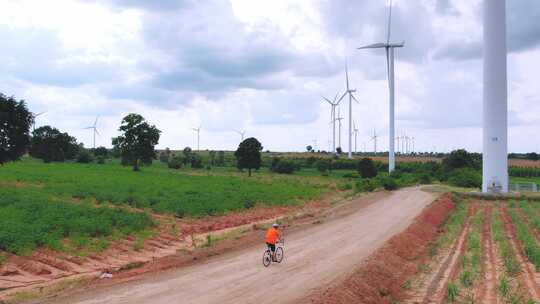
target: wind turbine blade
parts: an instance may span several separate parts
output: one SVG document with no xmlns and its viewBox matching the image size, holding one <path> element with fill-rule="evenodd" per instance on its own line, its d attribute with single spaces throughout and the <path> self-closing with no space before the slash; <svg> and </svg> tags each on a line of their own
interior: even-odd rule
<svg viewBox="0 0 540 304">
<path fill-rule="evenodd" d="M 390 91 L 390 70 L 389 59 L 390 61 L 389 54 L 389 50 L 390 49 L 386 48 L 386 59 L 387 75 L 388 87 Z"/>
<path fill-rule="evenodd" d="M 339 104 L 343 98 L 347 95 L 348 91 L 347 91 L 345 92 L 344 92 L 342 96 L 341 96 L 337 102 Z"/>
<path fill-rule="evenodd" d="M 346 80 L 346 86 L 348 92 L 349 90 L 349 84 L 348 71 L 348 67 L 347 60 L 345 64 Z"/>
<path fill-rule="evenodd" d="M 351 94 L 352 99 L 357 103 L 360 104 L 358 100 L 357 100 L 353 94 Z"/>
<path fill-rule="evenodd" d="M 91 129 L 95 128 L 92 126 L 87 127 L 81 128 L 84 129 Z"/>
<path fill-rule="evenodd" d="M 46 111 L 42 112 L 41 112 L 33 115 L 34 119 L 35 118 L 46 113 Z"/>
<path fill-rule="evenodd" d="M 96 118 L 93 126 L 95 127 L 97 124 L 97 123 L 99 116 L 96 116 Z"/>
<path fill-rule="evenodd" d="M 336 104 L 338 96 L 339 96 L 339 92 L 337 93 L 336 94 L 334 98 L 334 104 Z"/>
<path fill-rule="evenodd" d="M 362 49 L 379 48 L 384 48 L 388 45 L 385 43 L 376 43 L 374 44 L 373 44 L 357 48 L 358 49 Z"/>
<path fill-rule="evenodd" d="M 330 104 L 332 105 L 333 104 L 330 100 L 323 96 L 321 96 L 322 98 Z"/>
<path fill-rule="evenodd" d="M 94 129 L 95 133 L 99 136 L 101 136 L 99 132 L 95 127 Z"/>
<path fill-rule="evenodd" d="M 391 35 L 391 26 L 392 8 L 392 0 L 390 0 L 389 7 L 388 21 L 387 26 L 387 44 L 389 44 Z"/>
</svg>

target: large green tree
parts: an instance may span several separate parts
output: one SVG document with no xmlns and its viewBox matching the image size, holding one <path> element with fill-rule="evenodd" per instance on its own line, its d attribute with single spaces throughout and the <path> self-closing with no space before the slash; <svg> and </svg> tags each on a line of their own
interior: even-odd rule
<svg viewBox="0 0 540 304">
<path fill-rule="evenodd" d="M 132 113 L 123 118 L 121 125 L 119 129 L 122 133 L 119 137 L 113 138 L 112 143 L 115 148 L 120 152 L 122 160 L 122 164 L 133 166 L 133 171 L 139 171 L 140 163 L 151 164 L 156 155 L 154 147 L 158 144 L 161 131 L 157 129 L 154 125 L 149 125 L 141 115 Z"/>
<path fill-rule="evenodd" d="M 46 162 L 57 161 L 63 161 L 73 159 L 75 159 L 81 147 L 77 142 L 75 137 L 70 136 L 68 133 L 62 133 L 57 129 L 50 126 L 43 126 L 32 131 L 31 147 L 29 152 L 32 157 L 39 158 Z"/>
<path fill-rule="evenodd" d="M 240 169 L 248 169 L 249 175 L 250 177 L 252 169 L 259 169 L 261 165 L 261 152 L 263 148 L 260 142 L 255 138 L 251 137 L 241 142 L 238 148 L 234 154 L 237 160 L 237 167 Z"/>
<path fill-rule="evenodd" d="M 30 143 L 30 136 L 29 131 L 33 121 L 32 113 L 28 111 L 26 104 L 23 100 L 18 101 L 13 97 L 8 97 L 0 93 L 0 165 L 3 165 L 5 162 L 17 160 L 25 153 Z"/>
</svg>

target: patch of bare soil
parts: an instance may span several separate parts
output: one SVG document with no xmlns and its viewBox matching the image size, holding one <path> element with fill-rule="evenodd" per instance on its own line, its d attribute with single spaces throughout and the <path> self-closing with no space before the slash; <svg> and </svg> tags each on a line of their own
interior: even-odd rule
<svg viewBox="0 0 540 304">
<path fill-rule="evenodd" d="M 497 289 L 497 285 L 499 281 L 499 274 L 497 270 L 497 265 L 501 263 L 497 259 L 494 242 L 491 229 L 492 207 L 494 207 L 490 204 L 484 208 L 484 219 L 481 238 L 482 244 L 482 257 L 483 277 L 475 293 L 478 297 L 479 303 L 499 303 L 499 299 Z"/>
<path fill-rule="evenodd" d="M 443 196 L 424 210 L 405 231 L 393 237 L 382 247 L 375 252 L 351 275 L 340 283 L 320 292 L 315 293 L 309 297 L 309 302 L 314 303 L 393 303 L 402 299 L 406 296 L 403 287 L 408 281 L 412 277 L 420 271 L 419 266 L 428 258 L 430 242 L 434 240 L 441 233 L 440 228 L 450 212 L 455 207 L 449 196 Z"/>
</svg>

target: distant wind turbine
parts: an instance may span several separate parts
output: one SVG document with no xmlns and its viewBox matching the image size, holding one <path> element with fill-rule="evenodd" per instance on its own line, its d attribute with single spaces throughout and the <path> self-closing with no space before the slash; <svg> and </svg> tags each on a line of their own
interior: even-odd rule
<svg viewBox="0 0 540 304">
<path fill-rule="evenodd" d="M 323 96 L 322 97 L 323 99 L 331 105 L 331 122 L 333 126 L 333 133 L 332 150 L 335 154 L 336 150 L 336 123 L 335 125 L 336 119 L 336 108 L 339 104 L 341 102 L 337 101 L 337 95 L 338 97 L 337 93 L 336 95 L 332 101 L 327 98 Z"/>
<path fill-rule="evenodd" d="M 355 122 L 353 120 L 353 124 L 354 130 L 353 128 L 354 134 L 354 151 L 356 155 L 357 152 L 357 138 L 359 130 L 356 126 Z"/>
<path fill-rule="evenodd" d="M 390 104 L 389 109 L 389 118 L 390 122 L 389 135 L 389 172 L 394 171 L 395 167 L 394 134 L 395 133 L 394 126 L 395 119 L 394 116 L 394 49 L 404 47 L 404 41 L 399 43 L 390 43 L 391 31 L 392 1 L 390 0 L 389 7 L 388 21 L 387 28 L 387 37 L 386 42 L 382 43 L 377 43 L 365 46 L 364 46 L 357 49 L 367 49 L 384 48 L 386 52 L 386 58 L 388 79 L 389 93 Z"/>
<path fill-rule="evenodd" d="M 99 116 L 96 116 L 96 118 L 94 124 L 91 126 L 83 128 L 84 129 L 89 129 L 93 130 L 93 147 L 95 150 L 96 146 L 96 134 L 99 135 L 100 135 L 97 129 L 97 124 Z"/>
<path fill-rule="evenodd" d="M 197 127 L 199 128 L 193 128 L 191 129 L 197 133 L 197 151 L 200 151 L 200 134 L 201 126 Z"/>
<path fill-rule="evenodd" d="M 33 129 L 35 132 L 35 122 L 36 118 L 48 112 L 39 112 L 41 113 L 33 114 L 33 113 L 31 114 L 32 118 L 32 123 Z"/>
<path fill-rule="evenodd" d="M 349 147 L 348 154 L 348 158 L 351 159 L 352 157 L 352 131 L 353 133 L 352 126 L 352 100 L 353 100 L 358 103 L 359 103 L 357 99 L 354 97 L 353 93 L 356 92 L 356 89 L 351 89 L 349 86 L 348 67 L 346 63 L 345 67 L 346 77 L 346 90 L 344 94 L 342 95 L 338 101 L 339 102 L 347 95 L 349 95 L 349 124 L 348 139 Z"/>
<path fill-rule="evenodd" d="M 377 151 L 377 140 L 378 136 L 375 129 L 374 128 L 373 135 L 371 138 L 371 139 L 374 143 L 374 152 L 376 155 Z"/>
<path fill-rule="evenodd" d="M 341 120 L 345 119 L 340 115 L 340 108 L 338 108 L 338 117 L 336 119 L 338 122 L 338 126 L 339 132 L 338 140 L 339 148 L 342 149 L 341 146 L 341 130 L 342 124 Z"/>
<path fill-rule="evenodd" d="M 244 140 L 244 136 L 246 132 L 245 130 L 243 131 L 237 130 L 233 130 L 241 136 L 241 142 L 245 141 Z"/>
</svg>

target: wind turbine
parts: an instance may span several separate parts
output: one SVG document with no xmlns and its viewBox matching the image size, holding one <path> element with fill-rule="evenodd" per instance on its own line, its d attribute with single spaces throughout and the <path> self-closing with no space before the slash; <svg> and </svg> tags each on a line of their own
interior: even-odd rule
<svg viewBox="0 0 540 304">
<path fill-rule="evenodd" d="M 357 138 L 359 130 L 356 126 L 355 122 L 353 120 L 353 124 L 354 130 L 353 128 L 354 134 L 354 149 L 356 155 L 357 152 Z"/>
<path fill-rule="evenodd" d="M 33 113 L 31 114 L 32 118 L 33 122 L 32 120 L 33 131 L 35 131 L 35 119 L 40 116 L 46 113 L 47 112 L 39 112 L 41 113 L 33 114 Z"/>
<path fill-rule="evenodd" d="M 353 133 L 352 126 L 352 102 L 353 98 L 357 103 L 359 103 L 357 99 L 354 97 L 353 93 L 356 92 L 356 89 L 352 89 L 349 87 L 348 68 L 347 64 L 345 65 L 346 79 L 346 90 L 344 94 L 342 95 L 338 101 L 339 102 L 347 95 L 349 95 L 349 127 L 348 138 L 349 142 L 348 158 L 352 160 L 352 131 Z"/>
<path fill-rule="evenodd" d="M 397 145 L 397 153 L 401 153 L 400 150 L 400 141 L 401 137 L 399 136 L 396 137 Z"/>
<path fill-rule="evenodd" d="M 333 143 L 332 150 L 335 154 L 336 150 L 336 125 L 335 126 L 336 118 L 335 116 L 336 112 L 335 110 L 338 105 L 339 105 L 340 101 L 336 101 L 338 96 L 337 93 L 335 97 L 334 97 L 333 101 L 331 101 L 327 98 L 323 96 L 322 97 L 323 99 L 331 105 L 331 122 L 333 125 Z"/>
<path fill-rule="evenodd" d="M 241 142 L 245 141 L 244 140 L 244 136 L 246 132 L 247 131 L 243 130 L 245 131 L 233 130 L 241 136 Z"/>
<path fill-rule="evenodd" d="M 378 134 L 377 136 L 376 131 L 374 128 L 373 136 L 371 138 L 372 141 L 374 141 L 374 152 L 376 155 L 377 151 L 377 142 Z"/>
<path fill-rule="evenodd" d="M 94 124 L 91 126 L 83 128 L 84 129 L 92 129 L 93 131 L 93 147 L 95 150 L 96 146 L 96 134 L 100 135 L 97 129 L 97 123 L 99 116 L 96 116 L 96 118 Z"/>
<path fill-rule="evenodd" d="M 197 151 L 201 150 L 200 149 L 200 134 L 201 126 L 197 127 L 199 128 L 193 128 L 191 129 L 197 133 Z"/>
<path fill-rule="evenodd" d="M 341 150 L 341 129 L 342 125 L 341 120 L 345 119 L 340 115 L 340 108 L 338 108 L 338 117 L 336 119 L 338 122 L 338 128 L 339 132 L 338 141 L 339 147 Z"/>
<path fill-rule="evenodd" d="M 382 43 L 377 43 L 365 46 L 358 48 L 359 49 L 369 49 L 384 48 L 386 52 L 387 72 L 388 76 L 389 96 L 390 105 L 389 108 L 389 118 L 390 122 L 389 135 L 389 172 L 394 171 L 395 167 L 394 134 L 395 133 L 394 126 L 394 64 L 394 49 L 404 47 L 404 41 L 399 43 L 390 43 L 391 31 L 392 0 L 390 0 L 389 7 L 388 21 L 387 32 L 387 37 L 386 42 Z"/>
</svg>

